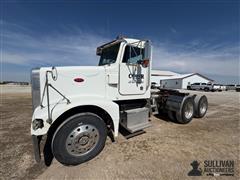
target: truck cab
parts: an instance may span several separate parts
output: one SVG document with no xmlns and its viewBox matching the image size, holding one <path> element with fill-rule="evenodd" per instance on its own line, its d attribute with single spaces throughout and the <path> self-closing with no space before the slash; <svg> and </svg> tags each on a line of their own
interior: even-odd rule
<svg viewBox="0 0 240 180">
<path fill-rule="evenodd" d="M 132 136 L 138 134 L 146 128 L 150 126 L 149 117 L 150 114 L 168 113 L 170 119 L 182 124 L 189 123 L 193 117 L 199 118 L 204 116 L 207 110 L 208 104 L 206 96 L 198 96 L 173 90 L 161 89 L 156 88 L 152 91 L 150 83 L 152 58 L 151 45 L 150 40 L 140 40 L 120 37 L 99 47 L 98 46 L 96 53 L 100 58 L 98 66 L 78 66 L 56 67 L 45 67 L 33 69 L 31 75 L 33 113 L 31 127 L 31 133 L 33 141 L 36 162 L 41 160 L 40 143 L 42 136 L 47 136 L 45 145 L 59 162 L 66 165 L 76 165 L 87 161 L 95 157 L 103 150 L 107 136 L 108 134 L 113 139 L 117 138 L 120 126 L 126 130 Z"/>
<path fill-rule="evenodd" d="M 112 131 L 115 137 L 117 137 L 120 123 L 128 132 L 133 133 L 150 126 L 148 119 L 149 111 L 147 106 L 150 94 L 151 55 L 151 45 L 149 40 L 141 40 L 126 38 L 118 38 L 97 48 L 96 53 L 100 58 L 98 66 L 80 66 L 58 67 L 44 67 L 32 70 L 32 90 L 33 114 L 31 128 L 31 132 L 36 149 L 40 149 L 37 145 L 40 137 L 44 135 L 49 135 L 49 132 L 53 132 L 51 138 L 52 150 L 56 159 L 65 164 L 77 164 L 97 155 L 101 150 L 105 141 L 107 132 Z M 40 159 L 38 150 L 35 150 L 37 159 Z M 80 141 L 80 145 L 74 141 Z M 75 121 L 78 125 L 72 124 Z M 70 129 L 66 129 L 69 125 Z M 88 156 L 83 155 L 88 153 Z"/>
<path fill-rule="evenodd" d="M 103 66 L 105 70 L 106 82 L 106 98 L 116 101 L 120 100 L 143 99 L 150 98 L 150 90 L 151 58 L 151 46 L 149 41 L 143 41 L 135 39 L 128 39 L 121 38 L 109 43 L 103 45 L 97 48 L 97 53 L 100 57 L 99 66 Z"/>
</svg>

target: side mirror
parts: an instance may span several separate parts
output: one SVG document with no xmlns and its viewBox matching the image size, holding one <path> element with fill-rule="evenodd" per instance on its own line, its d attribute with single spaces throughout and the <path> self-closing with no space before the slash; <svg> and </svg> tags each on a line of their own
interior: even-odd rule
<svg viewBox="0 0 240 180">
<path fill-rule="evenodd" d="M 151 55 L 151 45 L 150 41 L 146 41 L 145 43 L 144 54 L 144 59 L 140 61 L 140 63 L 144 68 L 149 67 L 150 63 Z"/>
<path fill-rule="evenodd" d="M 145 59 L 149 61 L 151 60 L 151 43 L 148 39 L 145 43 L 145 47 L 144 58 Z"/>
<path fill-rule="evenodd" d="M 58 75 L 56 67 L 53 66 L 52 69 L 51 73 L 52 77 L 53 80 L 56 81 L 58 77 Z"/>
</svg>

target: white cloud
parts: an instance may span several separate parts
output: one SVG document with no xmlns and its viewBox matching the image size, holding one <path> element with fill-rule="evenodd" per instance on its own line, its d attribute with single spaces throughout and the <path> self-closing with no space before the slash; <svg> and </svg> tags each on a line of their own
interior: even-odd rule
<svg viewBox="0 0 240 180">
<path fill-rule="evenodd" d="M 153 66 L 154 68 L 163 69 L 167 69 L 179 72 L 198 72 L 208 74 L 222 75 L 231 76 L 238 76 L 240 67 L 239 56 L 239 47 L 237 47 L 226 45 L 218 45 L 218 49 L 216 46 L 204 45 L 199 47 L 195 47 L 197 42 L 194 42 L 193 45 L 185 47 L 185 46 L 180 47 L 176 47 L 173 45 L 167 45 L 167 46 L 160 44 L 154 47 L 153 56 L 154 57 Z"/>
<path fill-rule="evenodd" d="M 11 25 L 11 28 L 5 27 L 2 35 L 3 41 L 2 51 L 3 49 L 2 63 L 9 63 L 19 65 L 24 65 L 28 64 L 32 67 L 37 66 L 62 65 L 96 65 L 98 62 L 98 58 L 95 54 L 96 47 L 110 40 L 109 38 L 91 33 L 82 32 L 81 30 L 75 30 L 70 34 L 51 34 L 43 36 L 35 36 L 30 31 L 23 27 Z M 153 68 L 170 70 L 178 72 L 197 72 L 209 74 L 236 76 L 238 75 L 240 66 L 239 61 L 239 47 L 234 45 L 222 44 L 213 45 L 209 42 L 204 42 L 200 40 L 195 40 L 181 44 L 165 43 L 159 41 L 153 42 Z"/>
<path fill-rule="evenodd" d="M 76 32 L 71 35 L 66 35 L 58 34 L 46 36 L 34 36 L 25 32 L 20 32 L 5 30 L 2 35 L 3 43 L 2 49 L 3 51 L 2 62 L 20 65 L 28 64 L 33 66 L 35 65 L 39 66 L 40 65 L 44 66 L 49 65 L 93 65 L 98 63 L 98 58 L 95 54 L 97 46 L 105 42 L 109 41 L 109 39 L 98 35 L 80 32 Z"/>
</svg>

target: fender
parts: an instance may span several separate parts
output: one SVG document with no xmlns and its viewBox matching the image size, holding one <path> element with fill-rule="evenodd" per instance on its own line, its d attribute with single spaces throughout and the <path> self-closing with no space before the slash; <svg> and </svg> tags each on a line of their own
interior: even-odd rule
<svg viewBox="0 0 240 180">
<path fill-rule="evenodd" d="M 51 115 L 52 123 L 65 112 L 75 107 L 83 106 L 88 105 L 93 105 L 103 109 L 104 110 L 109 114 L 113 121 L 114 129 L 114 136 L 116 137 L 118 136 L 119 120 L 119 108 L 118 104 L 114 103 L 114 102 L 99 96 L 77 96 L 79 97 L 73 96 L 75 97 L 69 97 L 71 103 L 67 104 L 66 100 L 62 100 L 58 102 L 50 104 Z M 42 107 L 38 106 L 35 110 L 32 117 L 32 122 L 36 119 L 42 119 L 43 121 L 43 127 L 36 130 L 34 130 L 31 122 L 31 134 L 36 136 L 48 134 L 47 133 L 51 125 L 47 122 L 48 116 L 47 107 Z"/>
</svg>

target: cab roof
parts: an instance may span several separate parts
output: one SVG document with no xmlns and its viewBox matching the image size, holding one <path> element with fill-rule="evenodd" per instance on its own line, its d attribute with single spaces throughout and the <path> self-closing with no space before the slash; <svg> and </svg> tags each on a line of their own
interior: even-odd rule
<svg viewBox="0 0 240 180">
<path fill-rule="evenodd" d="M 124 37 L 118 36 L 116 39 L 110 42 L 104 44 L 98 47 L 97 46 L 97 50 L 96 54 L 99 55 L 99 54 L 102 50 L 103 49 L 107 47 L 111 46 L 116 43 L 125 42 L 129 44 L 132 44 L 134 46 L 143 46 L 146 41 L 147 40 L 142 40 L 130 38 L 126 38 Z"/>
</svg>

